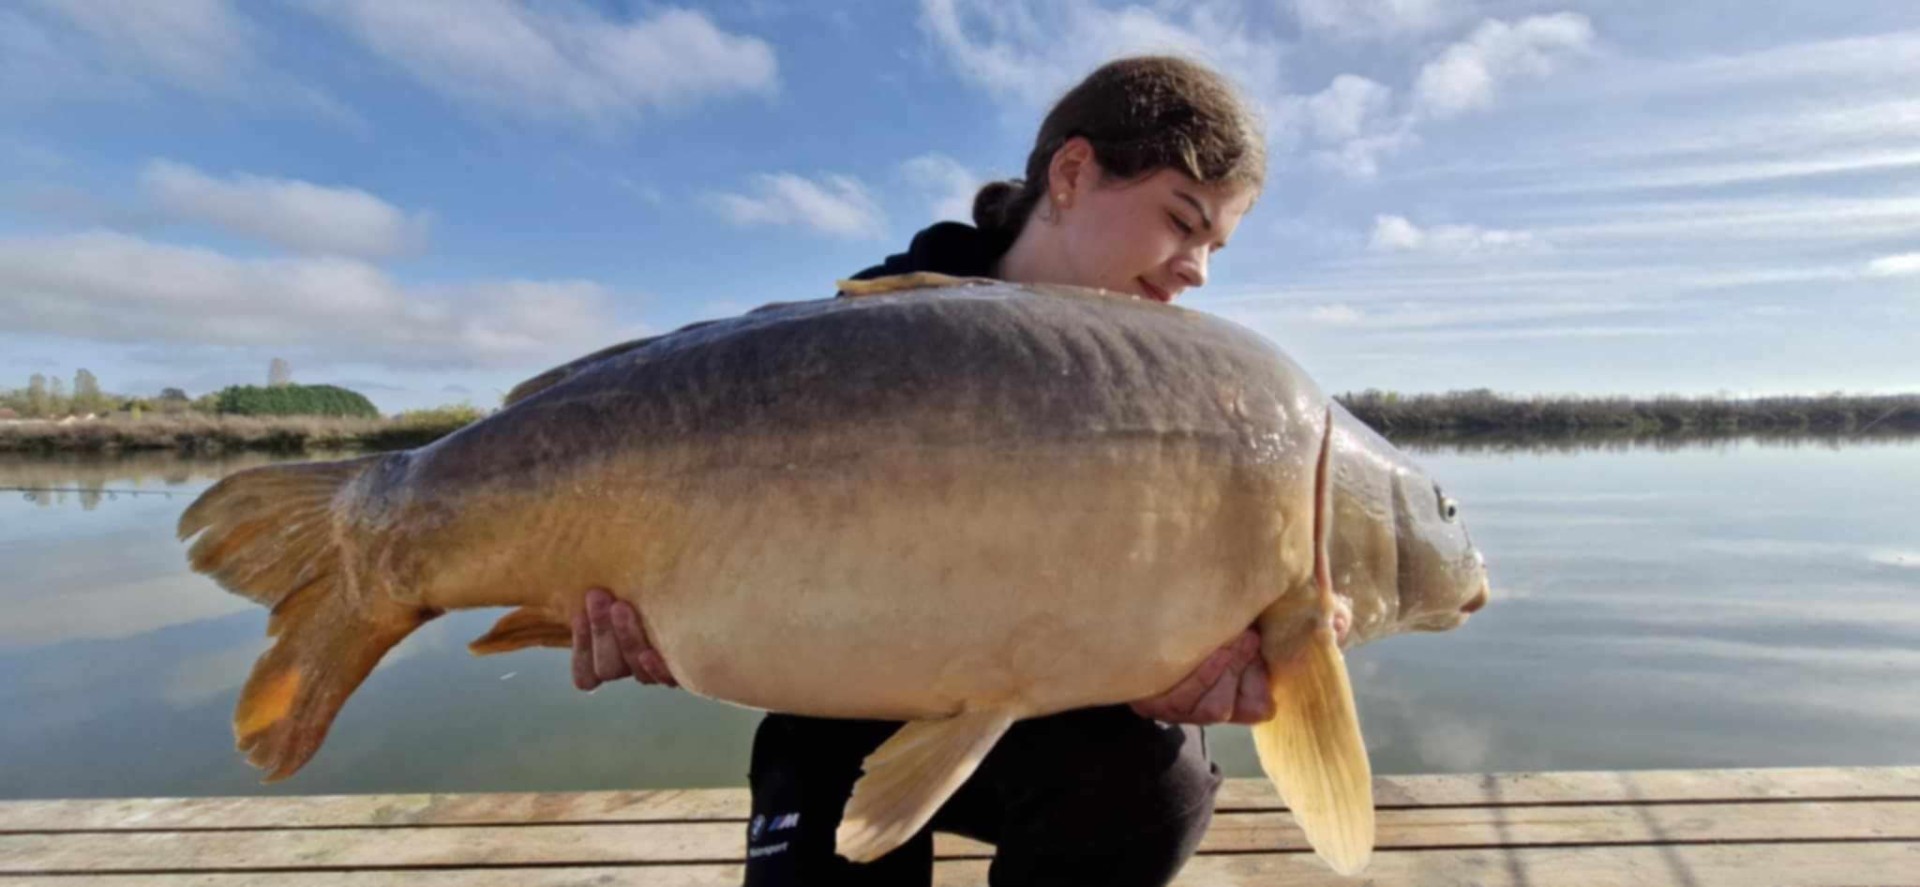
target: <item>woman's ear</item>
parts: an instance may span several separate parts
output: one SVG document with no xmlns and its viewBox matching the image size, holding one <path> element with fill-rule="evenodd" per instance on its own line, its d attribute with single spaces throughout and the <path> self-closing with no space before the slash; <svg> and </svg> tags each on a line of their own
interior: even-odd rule
<svg viewBox="0 0 1920 887">
<path fill-rule="evenodd" d="M 1056 209 L 1062 209 L 1072 205 L 1077 196 L 1098 180 L 1099 165 L 1089 141 L 1082 136 L 1075 136 L 1064 142 L 1054 153 L 1049 166 L 1049 192 L 1043 199 Z"/>
</svg>

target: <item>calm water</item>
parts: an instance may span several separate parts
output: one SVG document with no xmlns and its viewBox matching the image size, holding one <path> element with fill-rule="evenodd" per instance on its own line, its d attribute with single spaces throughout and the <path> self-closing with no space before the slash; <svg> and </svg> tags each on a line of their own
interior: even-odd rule
<svg viewBox="0 0 1920 887">
<path fill-rule="evenodd" d="M 1393 638 L 1352 654 L 1363 725 L 1378 772 L 1920 764 L 1920 440 L 1843 446 L 1740 443 L 1688 448 L 1512 453 L 1438 448 L 1420 457 L 1458 500 L 1494 571 L 1495 601 L 1467 626 L 1451 634 Z M 212 794 L 595 789 L 743 784 L 754 714 L 673 691 L 619 685 L 588 695 L 571 689 L 565 653 L 542 650 L 476 660 L 463 650 L 499 613 L 450 614 L 398 647 L 348 704 L 320 755 L 294 780 L 264 789 L 232 750 L 229 717 L 239 685 L 264 644 L 265 611 L 188 572 L 171 526 L 193 495 L 224 473 L 268 460 L 250 456 L 216 463 L 149 458 L 102 462 L 0 461 L 0 487 L 70 488 L 84 492 L 0 492 L 0 798 Z M 1245 728 L 1213 729 L 1216 754 L 1232 775 L 1258 775 Z"/>
</svg>

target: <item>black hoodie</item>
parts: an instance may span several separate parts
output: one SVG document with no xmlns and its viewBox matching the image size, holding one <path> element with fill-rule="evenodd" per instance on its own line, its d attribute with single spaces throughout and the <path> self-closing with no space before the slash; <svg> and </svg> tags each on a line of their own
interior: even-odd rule
<svg viewBox="0 0 1920 887">
<path fill-rule="evenodd" d="M 861 280 L 918 272 L 932 272 L 964 277 L 996 277 L 995 266 L 1012 244 L 1011 238 L 988 234 L 972 226 L 956 222 L 940 222 L 920 231 L 912 240 L 907 252 L 891 255 L 882 263 L 855 274 L 852 279 Z"/>
</svg>

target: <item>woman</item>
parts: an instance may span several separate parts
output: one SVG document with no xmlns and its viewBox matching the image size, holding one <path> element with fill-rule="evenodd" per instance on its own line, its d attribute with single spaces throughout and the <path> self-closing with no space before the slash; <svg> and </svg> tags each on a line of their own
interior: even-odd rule
<svg viewBox="0 0 1920 887">
<path fill-rule="evenodd" d="M 748 885 L 922 885 L 930 883 L 933 828 L 996 843 L 992 884 L 1165 884 L 1194 852 L 1209 823 L 1220 774 L 1207 757 L 1199 724 L 1262 721 L 1272 711 L 1256 634 L 1249 629 L 1164 695 L 1131 704 L 1067 712 L 1015 724 L 924 833 L 871 865 L 853 865 L 833 853 L 834 832 L 863 758 L 899 727 L 894 723 L 767 715 L 756 733 L 750 775 L 753 798 L 746 877 Z M 941 222 L 916 234 L 908 250 L 854 276 L 861 279 L 924 271 L 1028 283 L 1072 284 L 1165 302 L 1206 283 L 1210 253 L 1224 246 L 1264 183 L 1265 151 L 1258 125 L 1223 77 L 1199 65 L 1173 58 L 1145 57 L 1109 62 L 1065 95 L 1043 121 L 1023 179 L 989 184 L 975 197 L 974 226 Z M 583 691 L 631 674 L 642 683 L 676 685 L 666 662 L 648 645 L 635 609 L 596 589 L 573 624 L 574 680 Z"/>
</svg>

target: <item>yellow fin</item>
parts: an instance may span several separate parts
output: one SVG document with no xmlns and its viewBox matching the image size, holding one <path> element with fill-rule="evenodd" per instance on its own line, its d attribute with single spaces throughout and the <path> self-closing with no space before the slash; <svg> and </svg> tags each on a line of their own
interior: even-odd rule
<svg viewBox="0 0 1920 887">
<path fill-rule="evenodd" d="M 909 274 L 895 275 L 866 280 L 847 279 L 838 281 L 837 286 L 842 295 L 849 297 L 876 295 L 925 288 L 958 286 L 999 282 L 988 278 L 969 277 L 965 278 L 932 272 L 914 272 Z"/>
<path fill-rule="evenodd" d="M 978 767 L 983 759 L 1016 718 L 1006 709 L 966 712 L 946 719 L 909 722 L 863 761 L 864 776 L 855 784 L 836 834 L 836 851 L 854 862 L 868 862 L 884 855 L 915 835 Z"/>
<path fill-rule="evenodd" d="M 545 609 L 532 607 L 522 607 L 501 618 L 488 633 L 469 643 L 469 650 L 473 655 L 480 656 L 509 652 L 530 647 L 571 648 L 571 627 L 561 621 Z"/>
<path fill-rule="evenodd" d="M 1348 675 L 1332 623 L 1334 599 L 1327 551 L 1331 490 L 1332 411 L 1328 411 L 1315 475 L 1313 543 L 1316 615 L 1305 627 L 1277 609 L 1262 619 L 1263 645 L 1275 715 L 1252 730 L 1260 763 L 1320 857 L 1341 875 L 1354 875 L 1366 867 L 1376 838 L 1370 767 L 1359 726 Z"/>
<path fill-rule="evenodd" d="M 233 713 L 236 746 L 252 764 L 267 771 L 264 782 L 275 782 L 294 774 L 317 752 L 340 709 L 388 650 L 440 612 L 389 601 L 363 606 L 332 577 L 301 589 L 274 608 L 268 630 L 278 641 L 257 660 Z"/>
<path fill-rule="evenodd" d="M 1281 664 L 1269 662 L 1270 690 L 1274 704 L 1275 717 L 1252 728 L 1260 763 L 1318 854 L 1340 875 L 1355 875 L 1366 867 L 1374 842 L 1374 812 L 1371 794 L 1371 775 L 1343 660 L 1331 627 L 1321 625 L 1312 631 L 1291 661 Z"/>
<path fill-rule="evenodd" d="M 278 640 L 257 660 L 233 713 L 236 744 L 252 764 L 267 770 L 266 782 L 278 781 L 298 770 L 319 748 L 341 706 L 389 649 L 438 611 L 373 595 L 357 585 L 342 543 L 353 531 L 354 483 L 396 453 L 333 462 L 266 466 L 232 474 L 204 492 L 182 515 L 176 528 L 182 540 L 196 537 L 188 553 L 191 566 L 233 592 L 272 608 L 267 633 Z"/>
</svg>

